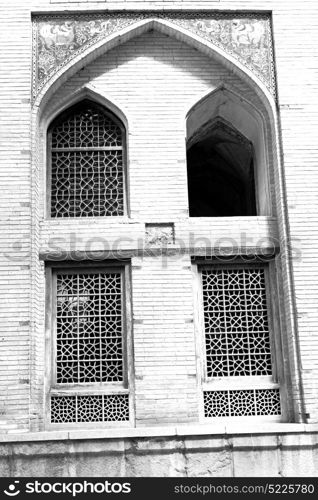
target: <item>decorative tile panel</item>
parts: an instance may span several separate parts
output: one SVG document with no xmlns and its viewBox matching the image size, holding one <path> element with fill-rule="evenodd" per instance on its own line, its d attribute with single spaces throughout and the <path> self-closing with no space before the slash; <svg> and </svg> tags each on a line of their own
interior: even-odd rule
<svg viewBox="0 0 318 500">
<path fill-rule="evenodd" d="M 222 49 L 254 73 L 264 84 L 275 95 L 275 85 L 270 16 L 262 14 L 219 14 L 168 13 L 153 13 L 149 12 L 140 14 L 128 13 L 100 15 L 88 14 L 68 15 L 38 15 L 33 18 L 33 37 L 34 49 L 33 72 L 33 96 L 35 97 L 48 81 L 74 58 L 102 40 L 142 20 L 150 20 L 167 21 L 206 41 L 210 42 Z"/>
</svg>

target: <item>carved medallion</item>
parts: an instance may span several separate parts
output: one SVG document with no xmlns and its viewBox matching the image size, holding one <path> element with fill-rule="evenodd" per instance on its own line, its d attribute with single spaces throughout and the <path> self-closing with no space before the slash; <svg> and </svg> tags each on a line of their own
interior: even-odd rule
<svg viewBox="0 0 318 500">
<path fill-rule="evenodd" d="M 145 229 L 145 241 L 147 246 L 165 246 L 170 245 L 174 243 L 174 224 L 170 223 L 147 223 Z"/>
</svg>

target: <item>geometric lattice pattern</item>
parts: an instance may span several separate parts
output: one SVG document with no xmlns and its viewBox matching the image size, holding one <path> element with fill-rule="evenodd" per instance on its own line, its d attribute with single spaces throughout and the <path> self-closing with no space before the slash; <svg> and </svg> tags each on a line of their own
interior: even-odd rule
<svg viewBox="0 0 318 500">
<path fill-rule="evenodd" d="M 85 395 L 63 396 L 51 396 L 51 423 L 79 423 L 102 422 L 129 421 L 129 398 L 128 394 L 117 394 L 113 395 Z"/>
<path fill-rule="evenodd" d="M 207 372 L 209 378 L 215 377 L 252 376 L 270 375 L 272 371 L 269 331 L 264 269 L 260 268 L 242 268 L 236 269 L 202 269 L 202 276 Z"/>
<path fill-rule="evenodd" d="M 204 407 L 205 417 L 223 417 L 246 416 L 258 416 L 281 415 L 281 410 L 279 389 L 253 389 L 249 390 L 231 390 L 209 391 L 204 391 Z"/>
<path fill-rule="evenodd" d="M 56 307 L 56 324 L 57 328 L 56 343 L 56 383 L 61 384 L 116 382 L 123 382 L 123 335 L 122 312 L 122 276 L 120 272 L 97 272 L 81 274 L 67 272 L 57 274 Z"/>
<path fill-rule="evenodd" d="M 76 107 L 74 112 L 70 112 L 67 116 L 51 128 L 51 217 L 119 216 L 124 215 L 123 140 L 123 132 L 114 120 L 89 101 L 84 101 L 80 108 Z"/>
</svg>

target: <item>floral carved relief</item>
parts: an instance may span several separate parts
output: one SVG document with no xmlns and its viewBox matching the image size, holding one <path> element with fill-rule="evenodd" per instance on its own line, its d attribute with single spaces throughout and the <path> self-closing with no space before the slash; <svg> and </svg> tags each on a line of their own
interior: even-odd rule
<svg viewBox="0 0 318 500">
<path fill-rule="evenodd" d="M 155 17 L 149 13 L 138 14 L 132 13 L 120 14 L 96 15 L 50 16 L 39 15 L 34 17 L 33 24 L 34 59 L 33 64 L 33 96 L 35 97 L 41 89 L 50 79 L 53 75 L 74 58 L 98 42 L 140 21 L 150 19 L 157 19 L 161 21 L 167 21 L 221 48 L 253 72 L 274 95 L 275 90 L 270 19 L 267 15 L 247 14 L 238 17 L 228 14 L 207 14 L 203 17 L 188 13 L 172 14 L 156 13 Z"/>
<path fill-rule="evenodd" d="M 149 223 L 151 224 L 146 224 L 145 237 L 147 247 L 148 246 L 163 246 L 170 245 L 174 243 L 174 226 L 172 223 L 164 224 L 166 223 L 160 224 L 153 224 Z"/>
<path fill-rule="evenodd" d="M 53 75 L 75 57 L 82 52 L 99 41 L 139 20 L 136 16 L 125 16 L 104 18 L 100 17 L 75 15 L 71 18 L 67 18 L 60 16 L 36 16 L 34 23 L 34 36 L 35 52 L 33 74 L 33 92 L 34 96 Z"/>
<path fill-rule="evenodd" d="M 270 21 L 269 17 L 258 17 L 254 16 L 243 18 L 230 18 L 227 16 L 219 19 L 199 19 L 195 20 L 187 19 L 175 19 L 174 22 L 179 25 L 221 48 L 248 68 L 274 93 L 275 87 L 273 66 L 272 47 Z"/>
</svg>

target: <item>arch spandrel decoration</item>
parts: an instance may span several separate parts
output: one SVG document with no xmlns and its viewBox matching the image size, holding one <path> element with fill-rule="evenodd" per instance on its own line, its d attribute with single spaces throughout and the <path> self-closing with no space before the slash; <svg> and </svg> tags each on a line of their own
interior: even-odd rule
<svg viewBox="0 0 318 500">
<path fill-rule="evenodd" d="M 251 71 L 265 86 L 275 96 L 275 83 L 270 16 L 266 14 L 229 14 L 215 13 L 211 14 L 175 13 L 158 13 L 154 15 L 150 13 L 117 13 L 104 15 L 85 14 L 69 15 L 38 15 L 33 17 L 33 97 L 35 98 L 46 83 L 59 71 L 77 56 L 96 44 L 112 35 L 141 21 L 147 21 L 155 18 L 161 21 L 168 21 L 196 36 L 213 44 L 223 50 Z"/>
</svg>

